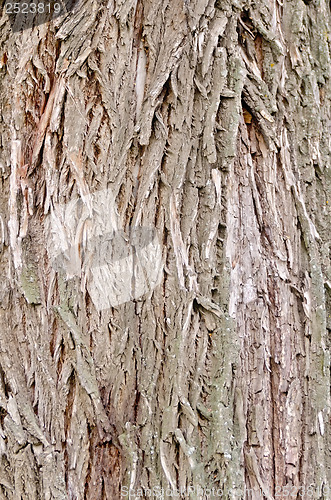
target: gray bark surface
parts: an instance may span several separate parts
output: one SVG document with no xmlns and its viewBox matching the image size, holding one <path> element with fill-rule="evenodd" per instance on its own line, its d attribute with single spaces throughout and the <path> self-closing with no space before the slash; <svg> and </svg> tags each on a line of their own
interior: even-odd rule
<svg viewBox="0 0 331 500">
<path fill-rule="evenodd" d="M 32 500 L 121 499 L 121 489 L 131 487 L 134 497 L 150 488 L 183 489 L 182 498 L 208 498 L 199 488 L 220 488 L 224 498 L 233 499 L 286 498 L 283 487 L 313 488 L 311 498 L 331 498 L 330 372 L 331 290 L 330 243 L 331 167 L 330 5 L 327 1 L 233 0 L 80 0 L 71 13 L 34 28 L 13 34 L 5 12 L 0 19 L 0 268 L 0 498 Z M 113 307 L 97 309 L 89 249 L 79 255 L 73 275 L 53 265 L 53 244 L 48 227 L 58 205 L 74 211 L 69 201 L 79 199 L 85 208 L 94 194 L 108 190 L 115 202 L 109 213 L 124 232 L 133 227 L 156 228 L 162 251 L 162 279 L 142 296 L 128 284 L 133 300 L 121 301 L 121 276 L 113 275 L 119 299 Z M 83 246 L 84 230 L 78 225 L 75 242 Z M 100 283 L 99 300 L 107 293 Z"/>
</svg>

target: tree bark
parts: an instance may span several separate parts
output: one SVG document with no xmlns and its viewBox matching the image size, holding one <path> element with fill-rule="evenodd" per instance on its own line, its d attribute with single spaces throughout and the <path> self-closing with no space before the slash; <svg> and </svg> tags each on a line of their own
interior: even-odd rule
<svg viewBox="0 0 331 500">
<path fill-rule="evenodd" d="M 329 498 L 331 489 L 330 366 L 331 297 L 330 238 L 331 177 L 330 172 L 331 89 L 330 84 L 330 4 L 323 0 L 253 1 L 233 0 L 79 0 L 70 13 L 32 28 L 14 33 L 4 10 L 0 22 L 1 193 L 0 198 L 1 275 L 0 292 L 0 451 L 0 499 L 111 499 L 147 497 L 181 491 L 181 498 L 214 498 L 206 490 L 214 488 L 214 497 L 234 499 L 281 498 Z M 149 230 L 144 257 L 140 248 L 125 259 L 112 257 L 106 282 L 92 265 L 109 253 L 93 257 L 101 233 L 116 230 L 120 242 L 132 244 L 132 230 Z M 94 201 L 106 216 L 105 226 L 87 225 Z M 147 286 L 140 283 L 145 272 Z"/>
</svg>

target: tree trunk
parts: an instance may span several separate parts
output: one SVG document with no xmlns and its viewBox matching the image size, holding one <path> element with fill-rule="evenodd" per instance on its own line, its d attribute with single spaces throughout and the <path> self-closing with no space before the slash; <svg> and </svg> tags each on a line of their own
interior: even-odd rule
<svg viewBox="0 0 331 500">
<path fill-rule="evenodd" d="M 0 23 L 1 192 L 0 197 L 1 276 L 0 341 L 1 382 L 0 387 L 0 499 L 119 499 L 136 498 L 163 497 L 248 499 L 269 498 L 331 498 L 330 374 L 331 286 L 330 247 L 330 207 L 331 201 L 330 146 L 331 98 L 330 75 L 330 4 L 322 0 L 257 1 L 229 0 L 79 0 L 71 11 L 47 23 L 14 31 L 4 9 Z"/>
</svg>

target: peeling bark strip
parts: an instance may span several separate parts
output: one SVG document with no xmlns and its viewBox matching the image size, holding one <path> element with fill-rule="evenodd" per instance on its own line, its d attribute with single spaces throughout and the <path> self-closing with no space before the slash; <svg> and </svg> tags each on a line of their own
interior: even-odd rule
<svg viewBox="0 0 331 500">
<path fill-rule="evenodd" d="M 81 0 L 71 12 L 39 26 L 14 33 L 4 10 L 0 19 L 0 182 L 0 283 L 0 497 L 10 499 L 120 499 L 126 490 L 136 499 L 138 492 L 180 490 L 183 498 L 207 498 L 208 489 L 220 490 L 227 499 L 287 498 L 286 492 L 315 499 L 328 499 L 331 486 L 330 377 L 331 286 L 330 245 L 331 164 L 330 7 L 328 2 L 213 0 Z M 159 285 L 98 308 L 91 284 L 96 240 L 87 219 L 61 221 L 63 231 L 75 229 L 69 240 L 73 254 L 64 249 L 57 267 L 53 259 L 62 238 L 50 240 L 49 219 L 60 217 L 58 207 L 71 207 L 78 199 L 88 214 L 92 209 L 91 199 L 104 191 L 113 194 L 105 224 L 119 232 L 129 245 L 131 228 L 155 228 L 162 244 L 158 257 L 164 265 Z M 100 261 L 108 263 L 115 296 L 123 292 L 106 246 Z M 104 273 L 92 276 L 101 300 L 106 297 Z M 71 276 L 65 264 L 78 254 Z M 130 284 L 136 292 L 141 284 L 130 276 Z"/>
</svg>

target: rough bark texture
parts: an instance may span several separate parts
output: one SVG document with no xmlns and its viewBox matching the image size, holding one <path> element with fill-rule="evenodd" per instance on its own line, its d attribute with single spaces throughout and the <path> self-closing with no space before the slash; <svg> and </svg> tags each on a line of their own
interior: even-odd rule
<svg viewBox="0 0 331 500">
<path fill-rule="evenodd" d="M 282 486 L 313 487 L 311 498 L 330 498 L 321 488 L 331 484 L 330 385 L 331 277 L 330 260 L 330 216 L 331 194 L 330 155 L 330 4 L 322 0 L 259 1 L 226 0 L 80 0 L 72 13 L 36 28 L 13 34 L 5 13 L 0 20 L 1 78 L 0 85 L 1 177 L 0 212 L 1 261 L 0 356 L 1 373 L 0 396 L 0 499 L 118 499 L 124 487 L 132 487 L 136 499 L 138 488 L 183 488 L 183 498 L 208 498 L 196 488 L 221 488 L 225 499 L 273 497 L 286 498 Z M 161 284 L 140 298 L 98 312 L 88 292 L 89 267 L 82 258 L 80 276 L 69 277 L 51 266 L 46 225 L 54 206 L 106 189 L 112 191 L 121 227 L 137 226 L 156 227 L 161 239 L 164 268 Z"/>
</svg>

